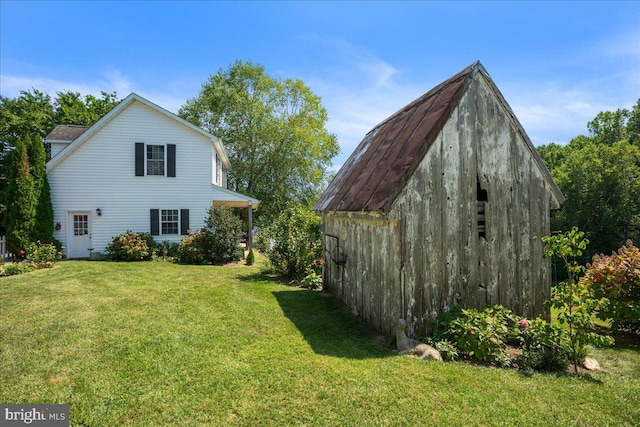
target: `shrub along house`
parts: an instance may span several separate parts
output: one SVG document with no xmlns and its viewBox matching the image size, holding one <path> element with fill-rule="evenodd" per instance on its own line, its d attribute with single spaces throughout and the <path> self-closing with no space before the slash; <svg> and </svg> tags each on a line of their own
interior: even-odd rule
<svg viewBox="0 0 640 427">
<path fill-rule="evenodd" d="M 431 321 L 450 304 L 479 308 L 500 303 L 523 316 L 549 316 L 543 302 L 549 298 L 551 281 L 550 260 L 544 260 L 541 237 L 550 233 L 550 209 L 559 209 L 564 198 L 515 115 L 482 65 L 477 62 L 434 88 L 378 125 L 367 134 L 330 184 L 313 209 L 323 218 L 325 259 L 323 286 L 382 333 L 390 336 L 398 319 L 406 318 L 410 335 L 422 336 L 431 329 Z"/>
<path fill-rule="evenodd" d="M 100 120 L 90 127 L 61 125 L 56 127 L 45 139 L 50 144 L 52 159 L 46 164 L 51 190 L 55 226 L 54 237 L 62 242 L 69 258 L 88 258 L 91 252 L 102 252 L 115 236 L 128 230 L 151 233 L 156 241 L 178 241 L 191 229 L 195 231 L 202 227 L 208 209 L 213 202 L 234 207 L 247 208 L 250 212 L 259 206 L 259 200 L 226 189 L 226 174 L 230 166 L 227 154 L 219 139 L 138 95 L 132 93 Z"/>
</svg>

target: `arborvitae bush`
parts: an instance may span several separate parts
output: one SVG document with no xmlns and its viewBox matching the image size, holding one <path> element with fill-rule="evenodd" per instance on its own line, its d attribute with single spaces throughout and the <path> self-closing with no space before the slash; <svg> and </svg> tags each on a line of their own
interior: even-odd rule
<svg viewBox="0 0 640 427">
<path fill-rule="evenodd" d="M 50 190 L 50 187 L 47 176 L 45 175 L 39 197 L 36 212 L 35 222 L 33 232 L 33 241 L 38 241 L 50 243 L 54 243 L 53 232 L 53 226 L 54 216 Z"/>
<path fill-rule="evenodd" d="M 246 261 L 246 265 L 253 265 L 255 262 L 255 256 L 253 250 L 254 249 L 250 249 L 248 255 L 247 253 Z"/>
<path fill-rule="evenodd" d="M 7 155 L 6 164 L 8 169 L 7 178 L 7 187 L 4 194 L 6 206 L 3 225 L 6 231 L 7 247 L 8 252 L 12 253 L 16 256 L 23 258 L 26 250 L 32 240 L 32 236 L 37 202 L 37 196 L 35 192 L 34 181 L 31 171 L 27 148 L 32 143 L 29 137 L 18 139 L 14 149 Z"/>
</svg>

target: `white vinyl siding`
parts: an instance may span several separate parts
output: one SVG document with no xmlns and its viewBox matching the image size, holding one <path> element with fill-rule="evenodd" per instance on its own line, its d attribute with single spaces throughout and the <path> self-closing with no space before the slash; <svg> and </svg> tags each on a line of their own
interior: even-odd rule
<svg viewBox="0 0 640 427">
<path fill-rule="evenodd" d="M 86 211 L 91 213 L 92 246 L 96 252 L 102 252 L 117 234 L 128 231 L 150 232 L 150 220 L 149 209 L 177 207 L 190 210 L 190 229 L 195 230 L 202 228 L 205 216 L 213 200 L 226 200 L 232 197 L 222 188 L 211 184 L 213 174 L 211 158 L 212 142 L 210 138 L 137 101 L 134 101 L 48 172 L 54 210 L 54 223 L 61 222 L 61 230 L 55 231 L 55 238 L 65 244 L 67 232 L 74 224 L 68 224 L 68 211 Z M 176 177 L 169 179 L 141 179 L 134 174 L 135 156 L 134 146 L 136 142 L 160 145 L 164 144 L 166 153 L 169 142 L 176 145 Z M 179 242 L 181 238 L 179 232 L 160 239 Z M 101 208 L 102 215 L 97 217 L 96 208 Z"/>
<path fill-rule="evenodd" d="M 68 142 L 56 142 L 47 144 L 49 146 L 50 152 L 50 157 L 52 158 L 59 154 L 62 150 L 66 148 L 69 144 Z"/>
</svg>

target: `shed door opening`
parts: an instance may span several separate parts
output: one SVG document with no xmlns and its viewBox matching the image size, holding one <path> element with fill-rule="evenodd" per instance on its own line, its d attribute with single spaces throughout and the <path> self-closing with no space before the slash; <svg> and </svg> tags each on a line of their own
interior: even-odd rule
<svg viewBox="0 0 640 427">
<path fill-rule="evenodd" d="M 485 202 L 488 202 L 488 195 L 486 190 L 481 187 L 479 180 L 477 180 L 477 218 L 478 234 L 479 238 L 486 238 L 486 232 L 485 209 Z"/>
</svg>

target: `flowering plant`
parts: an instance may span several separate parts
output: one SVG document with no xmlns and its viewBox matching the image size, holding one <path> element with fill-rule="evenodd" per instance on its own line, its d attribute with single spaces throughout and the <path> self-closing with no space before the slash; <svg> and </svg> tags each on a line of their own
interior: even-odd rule
<svg viewBox="0 0 640 427">
<path fill-rule="evenodd" d="M 55 262 L 61 259 L 61 254 L 56 246 L 46 243 L 43 244 L 39 241 L 31 244 L 27 249 L 27 260 L 31 262 L 37 269 L 47 268 L 51 268 Z"/>
</svg>

